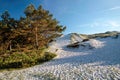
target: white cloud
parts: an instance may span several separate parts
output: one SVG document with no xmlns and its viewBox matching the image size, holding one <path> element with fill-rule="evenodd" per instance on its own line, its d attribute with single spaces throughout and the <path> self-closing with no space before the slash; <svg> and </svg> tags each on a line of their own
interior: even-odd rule
<svg viewBox="0 0 120 80">
<path fill-rule="evenodd" d="M 102 22 L 100 21 L 96 22 L 98 21 L 94 22 L 93 23 L 80 25 L 80 27 L 93 27 L 91 28 L 98 27 L 107 27 L 116 28 L 120 27 L 120 22 L 116 21 L 108 21 Z"/>
<path fill-rule="evenodd" d="M 115 6 L 117 7 L 113 7 L 107 10 L 110 10 L 108 11 L 116 10 L 120 9 L 120 6 Z"/>
<path fill-rule="evenodd" d="M 120 23 L 119 23 L 115 21 L 110 21 L 108 22 L 109 26 L 114 27 L 120 27 Z"/>
</svg>

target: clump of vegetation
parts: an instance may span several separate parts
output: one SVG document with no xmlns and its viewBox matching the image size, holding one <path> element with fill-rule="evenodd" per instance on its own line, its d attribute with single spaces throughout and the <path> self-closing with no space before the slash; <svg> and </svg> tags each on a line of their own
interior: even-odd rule
<svg viewBox="0 0 120 80">
<path fill-rule="evenodd" d="M 47 61 L 51 59 L 56 55 L 42 50 L 43 48 L 47 48 L 48 45 L 50 41 L 57 37 L 59 37 L 66 28 L 61 25 L 59 25 L 59 22 L 55 19 L 53 18 L 52 14 L 49 13 L 49 11 L 43 9 L 42 6 L 40 6 L 36 9 L 34 6 L 34 5 L 31 4 L 25 9 L 24 14 L 25 12 L 25 17 L 20 17 L 20 19 L 18 20 L 14 20 L 16 19 L 10 17 L 10 15 L 8 11 L 5 11 L 5 12 L 1 14 L 0 27 L 0 69 L 4 68 L 17 67 L 25 67 L 33 65 L 38 63 L 41 62 Z"/>
<path fill-rule="evenodd" d="M 9 51 L 5 54 L 0 56 L 0 69 L 12 68 L 16 68 L 29 67 L 40 63 L 45 62 L 50 60 L 56 56 L 56 54 L 52 53 L 46 52 L 43 50 L 32 50 L 34 51 L 26 52 L 12 52 L 12 53 L 11 55 Z"/>
<path fill-rule="evenodd" d="M 78 42 L 71 44 L 67 45 L 68 48 L 79 48 L 79 44 L 80 46 L 79 42 Z"/>
</svg>

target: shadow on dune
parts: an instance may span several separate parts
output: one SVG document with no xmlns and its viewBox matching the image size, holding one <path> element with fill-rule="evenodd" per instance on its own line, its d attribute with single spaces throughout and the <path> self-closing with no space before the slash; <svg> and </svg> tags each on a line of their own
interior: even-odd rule
<svg viewBox="0 0 120 80">
<path fill-rule="evenodd" d="M 115 65 L 120 64 L 120 56 L 119 58 L 120 54 L 114 53 L 112 55 L 108 53 L 102 53 L 96 52 L 98 53 L 94 52 L 91 52 L 93 53 L 90 53 L 86 55 L 81 55 L 73 56 L 65 58 L 55 59 L 53 63 L 52 61 L 52 64 L 49 65 L 58 65 L 67 63 L 72 64 L 76 63 L 75 64 L 77 63 L 80 64 L 85 64 L 99 62 L 103 62 L 99 65 L 105 66 L 106 65 Z"/>
<path fill-rule="evenodd" d="M 71 64 L 75 64 L 73 63 L 78 64 L 76 63 L 80 64 L 84 64 L 93 63 L 100 62 L 102 63 L 98 65 L 104 66 L 109 65 L 115 65 L 120 64 L 120 48 L 119 50 L 120 46 L 120 41 L 118 40 L 107 40 L 105 44 L 107 44 L 103 47 L 98 49 L 94 49 L 90 50 L 91 51 L 87 53 L 89 54 L 82 55 L 72 56 L 63 58 L 55 59 L 54 60 L 51 65 L 59 65 L 67 63 Z M 64 48 L 65 51 L 69 51 L 76 52 L 78 55 L 78 52 L 82 52 L 82 49 L 78 50 L 74 49 L 75 50 L 71 49 Z M 86 53 L 88 52 L 84 50 L 83 54 L 84 53 L 86 52 Z"/>
</svg>

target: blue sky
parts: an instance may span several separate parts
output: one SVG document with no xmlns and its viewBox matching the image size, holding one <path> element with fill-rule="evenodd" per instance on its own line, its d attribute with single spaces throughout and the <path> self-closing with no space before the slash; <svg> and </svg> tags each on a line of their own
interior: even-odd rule
<svg viewBox="0 0 120 80">
<path fill-rule="evenodd" d="M 0 13 L 5 12 L 3 11 L 8 10 L 10 12 L 11 16 L 17 19 L 21 16 L 24 16 L 23 12 L 24 12 L 25 7 L 29 4 L 34 4 L 36 8 L 40 5 L 42 5 L 44 9 L 49 10 L 60 23 L 61 24 L 67 26 L 67 28 L 64 34 L 73 33 L 73 32 L 89 34 L 104 32 L 109 31 L 113 31 L 115 30 L 120 31 L 120 0 L 0 0 Z"/>
</svg>

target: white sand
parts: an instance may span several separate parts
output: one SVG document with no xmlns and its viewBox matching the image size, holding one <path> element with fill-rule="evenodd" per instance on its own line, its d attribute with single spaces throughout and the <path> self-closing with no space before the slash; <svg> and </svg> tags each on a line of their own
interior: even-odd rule
<svg viewBox="0 0 120 80">
<path fill-rule="evenodd" d="M 99 39 L 95 40 L 96 39 L 91 39 L 90 41 L 83 43 L 87 46 L 85 47 L 81 46 L 78 48 L 66 48 L 66 44 L 67 46 L 70 42 L 70 33 L 69 35 L 63 36 L 62 37 L 57 39 L 57 41 L 50 44 L 51 46 L 50 50 L 48 51 L 55 52 L 56 52 L 58 56 L 54 59 L 50 61 L 43 64 L 38 65 L 30 68 L 20 70 L 10 71 L 5 71 L 0 73 L 0 80 L 119 80 L 120 78 L 120 35 L 118 39 L 114 39 L 110 37 L 108 38 Z M 90 48 L 91 45 L 94 48 Z"/>
</svg>

